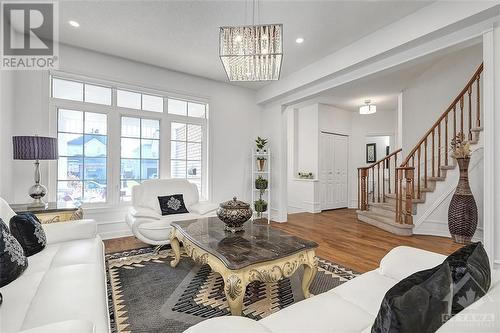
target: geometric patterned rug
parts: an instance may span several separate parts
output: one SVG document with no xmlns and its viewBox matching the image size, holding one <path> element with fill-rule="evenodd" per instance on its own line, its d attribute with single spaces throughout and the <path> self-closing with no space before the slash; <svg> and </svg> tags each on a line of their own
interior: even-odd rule
<svg viewBox="0 0 500 333">
<path fill-rule="evenodd" d="M 169 264 L 173 257 L 172 249 L 166 249 L 155 254 L 152 247 L 110 254 L 106 256 L 108 283 L 108 298 L 111 323 L 113 333 L 125 333 L 182 332 L 192 325 L 209 318 L 230 315 L 224 292 L 222 278 L 211 270 L 208 265 L 196 265 L 191 259 L 183 254 L 177 268 L 172 268 Z M 243 304 L 243 315 L 256 320 L 263 318 L 294 303 L 304 299 L 301 288 L 302 267 L 294 275 L 274 283 L 253 282 L 247 287 Z M 329 290 L 359 275 L 358 273 L 329 261 L 318 258 L 318 271 L 310 288 L 311 294 L 318 294 Z"/>
</svg>

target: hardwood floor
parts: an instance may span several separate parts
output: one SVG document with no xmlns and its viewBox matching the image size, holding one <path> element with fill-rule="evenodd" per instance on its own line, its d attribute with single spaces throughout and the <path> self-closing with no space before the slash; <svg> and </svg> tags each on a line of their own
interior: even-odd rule
<svg viewBox="0 0 500 333">
<path fill-rule="evenodd" d="M 364 272 L 377 268 L 381 258 L 393 248 L 400 245 L 406 245 L 444 254 L 449 254 L 461 247 L 448 238 L 418 235 L 409 237 L 397 236 L 357 220 L 355 210 L 349 209 L 342 209 L 324 212 L 319 214 L 302 213 L 289 215 L 288 223 L 272 223 L 272 226 L 301 237 L 315 241 L 319 244 L 316 254 L 321 257 L 332 261 L 360 272 Z M 106 253 L 121 251 L 147 246 L 133 237 L 126 237 L 112 240 L 105 240 Z"/>
</svg>

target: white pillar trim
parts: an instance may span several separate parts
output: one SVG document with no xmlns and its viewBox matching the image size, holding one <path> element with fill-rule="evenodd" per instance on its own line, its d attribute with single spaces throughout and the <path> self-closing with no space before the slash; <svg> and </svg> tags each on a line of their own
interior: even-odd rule
<svg viewBox="0 0 500 333">
<path fill-rule="evenodd" d="M 484 244 L 492 265 L 495 260 L 495 247 L 494 243 L 495 233 L 494 223 L 498 215 L 496 211 L 495 204 L 498 200 L 498 192 L 495 188 L 498 182 L 500 175 L 496 170 L 500 169 L 500 161 L 497 160 L 499 156 L 495 156 L 496 147 L 500 147 L 497 142 L 500 136 L 495 134 L 495 128 L 499 129 L 500 125 L 495 124 L 500 122 L 500 117 L 495 117 L 494 106 L 495 108 L 495 70 L 494 66 L 495 62 L 495 49 L 494 30 L 491 28 L 483 33 L 483 60 L 484 68 L 481 82 L 483 86 L 483 98 L 484 156 L 484 178 L 483 182 L 484 200 L 483 212 L 484 228 Z"/>
</svg>

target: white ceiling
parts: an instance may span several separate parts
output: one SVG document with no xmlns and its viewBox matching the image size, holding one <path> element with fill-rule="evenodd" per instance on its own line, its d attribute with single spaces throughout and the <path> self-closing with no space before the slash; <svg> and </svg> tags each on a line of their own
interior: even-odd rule
<svg viewBox="0 0 500 333">
<path fill-rule="evenodd" d="M 60 1 L 60 41 L 67 44 L 89 49 L 215 80 L 228 81 L 218 56 L 218 27 L 226 25 L 239 25 L 251 23 L 251 1 L 248 1 L 248 15 L 245 23 L 245 0 L 239 1 Z M 429 4 L 428 1 L 274 1 L 260 0 L 260 23 L 284 23 L 284 56 L 282 72 L 283 77 L 357 40 L 362 37 L 407 15 Z M 262 87 L 263 83 L 247 83 L 242 85 L 255 89 Z M 74 20 L 80 23 L 80 28 L 69 27 L 68 20 Z M 302 37 L 306 40 L 300 45 L 295 43 L 296 37 Z"/>
<path fill-rule="evenodd" d="M 362 78 L 331 89 L 298 104 L 293 107 L 300 107 L 314 103 L 319 103 L 328 104 L 349 111 L 358 112 L 361 105 L 368 99 L 377 106 L 377 111 L 392 110 L 397 110 L 397 101 L 399 93 L 405 89 L 416 78 L 436 63 L 454 52 L 459 52 L 469 47 L 482 48 L 481 39 L 475 39 L 428 55 L 374 74 Z"/>
</svg>

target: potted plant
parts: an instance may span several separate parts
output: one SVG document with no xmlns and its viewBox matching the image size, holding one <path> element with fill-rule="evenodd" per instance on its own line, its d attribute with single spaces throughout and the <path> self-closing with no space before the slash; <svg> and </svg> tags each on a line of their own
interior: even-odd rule
<svg viewBox="0 0 500 333">
<path fill-rule="evenodd" d="M 465 244 L 470 242 L 477 228 L 478 218 L 477 206 L 469 185 L 468 176 L 468 168 L 471 154 L 470 143 L 465 138 L 464 134 L 461 131 L 451 142 L 451 149 L 452 155 L 457 161 L 459 167 L 460 175 L 459 182 L 451 200 L 448 212 L 448 225 L 450 233 L 454 241 L 458 243 Z"/>
<path fill-rule="evenodd" d="M 266 153 L 267 151 L 268 150 L 264 149 L 268 141 L 267 139 L 261 138 L 259 135 L 255 141 L 257 149 L 257 153 L 261 152 Z"/>
<path fill-rule="evenodd" d="M 259 199 L 254 202 L 254 206 L 255 210 L 258 214 L 259 218 L 262 218 L 262 213 L 267 211 L 267 205 L 268 205 L 266 201 L 262 199 Z"/>
<path fill-rule="evenodd" d="M 261 172 L 265 170 L 265 164 L 267 159 L 264 157 L 261 156 L 257 157 L 257 162 L 258 172 L 259 170 Z"/>
<path fill-rule="evenodd" d="M 255 188 L 260 190 L 264 190 L 268 188 L 268 180 L 263 177 L 259 175 L 255 180 Z"/>
</svg>

